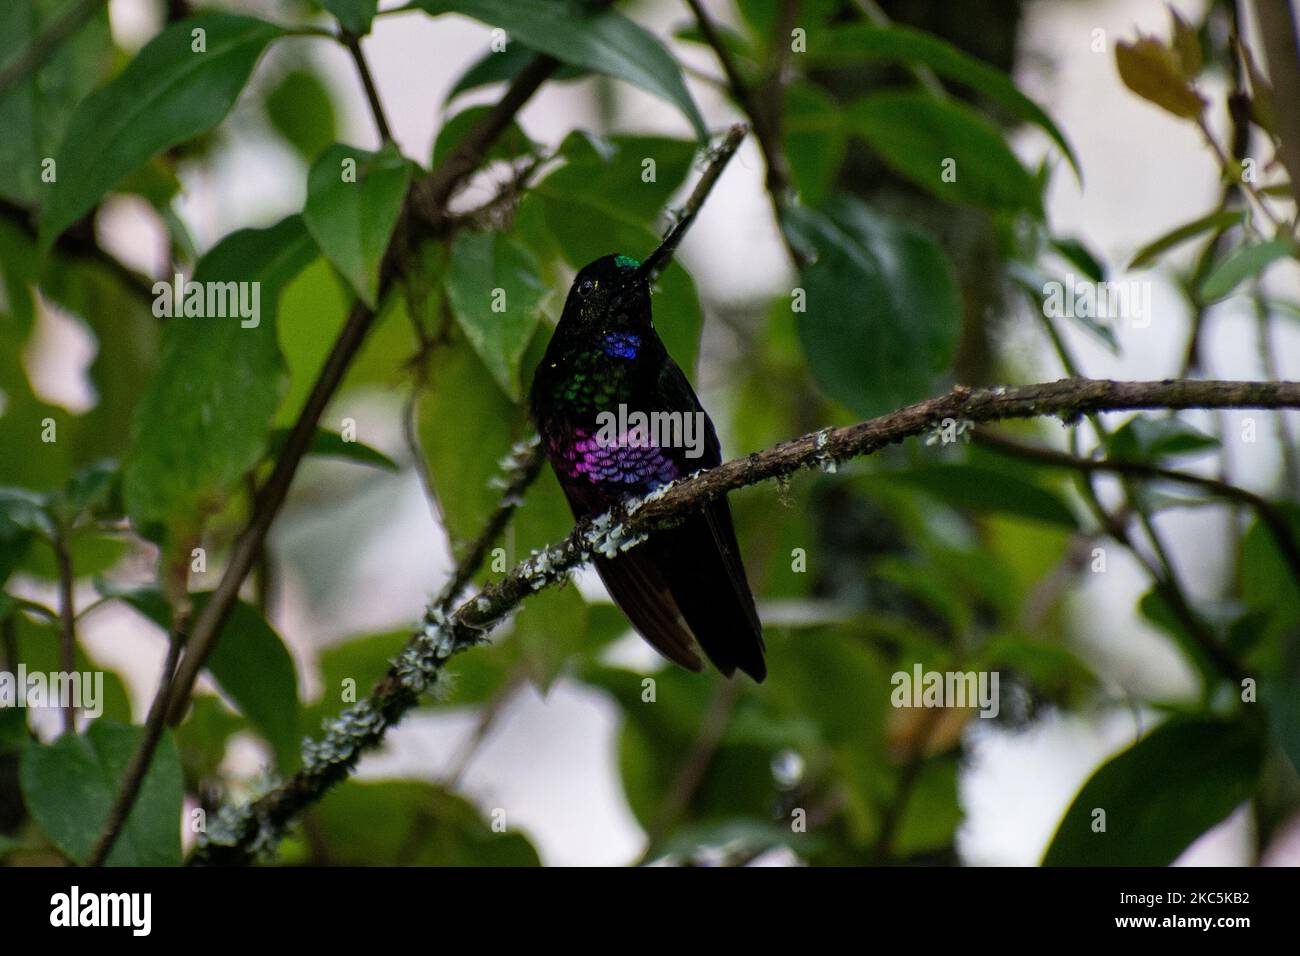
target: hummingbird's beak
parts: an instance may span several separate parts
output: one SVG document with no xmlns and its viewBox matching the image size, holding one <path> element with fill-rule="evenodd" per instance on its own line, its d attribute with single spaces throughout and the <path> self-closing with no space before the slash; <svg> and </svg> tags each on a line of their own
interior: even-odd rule
<svg viewBox="0 0 1300 956">
<path fill-rule="evenodd" d="M 670 262 L 676 247 L 693 221 L 694 214 L 684 216 L 678 220 L 657 248 L 642 262 L 633 275 L 633 281 L 651 284 Z"/>
<path fill-rule="evenodd" d="M 632 281 L 652 284 L 658 275 L 668 265 L 677 246 L 691 225 L 716 181 L 748 131 L 748 125 L 740 123 L 732 126 L 723 141 L 714 152 L 712 160 L 697 184 L 686 204 L 684 211 L 657 248 L 642 262 L 633 275 Z"/>
</svg>

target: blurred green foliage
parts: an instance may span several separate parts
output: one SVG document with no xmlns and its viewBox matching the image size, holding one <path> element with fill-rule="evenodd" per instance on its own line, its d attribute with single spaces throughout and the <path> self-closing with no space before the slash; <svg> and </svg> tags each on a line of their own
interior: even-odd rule
<svg viewBox="0 0 1300 956">
<path fill-rule="evenodd" d="M 194 557 L 219 567 L 248 508 L 248 488 L 272 463 L 356 297 L 379 312 L 340 395 L 401 393 L 444 530 L 458 556 L 500 504 L 499 460 L 532 431 L 522 401 L 574 270 L 611 251 L 643 256 L 661 236 L 664 212 L 692 178 L 707 130 L 668 44 L 615 10 L 585 17 L 579 4 L 547 0 L 419 0 L 405 16 L 457 12 L 509 31 L 507 49 L 478 58 L 452 88 L 430 158 L 338 144 L 338 110 L 317 66 L 303 60 L 251 92 L 270 127 L 302 158 L 306 200 L 301 214 L 232 233 L 199 256 L 178 211 L 178 163 L 219 161 L 200 147 L 231 111 L 264 51 L 293 30 L 218 10 L 168 25 L 124 66 L 100 15 L 1 98 L 0 177 L 0 651 L 5 669 L 58 670 L 59 609 L 41 604 L 68 553 L 74 578 L 168 633 L 181 598 L 166 570 Z M 954 862 L 962 813 L 958 783 L 973 711 L 890 707 L 895 674 L 923 670 L 1001 672 L 1003 729 L 1028 724 L 1049 709 L 1091 714 L 1113 705 L 1069 613 L 1102 533 L 1078 474 L 982 446 L 961 429 L 956 440 L 918 441 L 786 483 L 731 495 L 751 580 L 766 617 L 770 679 L 760 686 L 667 668 L 647 672 L 617 663 L 628 624 L 617 610 L 563 586 L 528 599 L 492 646 L 457 657 L 451 691 L 421 706 L 488 717 L 520 693 L 569 681 L 600 693 L 618 713 L 617 766 L 627 804 L 646 835 L 645 860 L 744 862 L 779 847 L 810 863 Z M 999 238 L 996 282 L 1026 292 L 1039 322 L 1045 285 L 1067 269 L 1103 281 L 1109 264 L 1079 238 L 1055 234 L 1043 203 L 1055 160 L 1081 171 L 1063 132 L 1004 73 L 929 32 L 857 19 L 831 0 L 802 5 L 806 47 L 778 90 L 791 195 L 778 198 L 784 239 L 804 263 L 791 293 L 713 307 L 732 321 L 711 368 L 721 399 L 714 411 L 731 453 L 754 451 L 817 428 L 886 412 L 944 389 L 971 322 L 968 267 L 925 222 L 878 210 L 846 192 L 846 154 L 863 146 L 929 204 L 974 210 Z M 1157 586 L 1135 609 L 1197 668 L 1204 691 L 1193 699 L 1142 701 L 1176 715 L 1097 769 L 1065 815 L 1044 862 L 1164 865 L 1242 802 L 1258 797 L 1262 819 L 1295 811 L 1300 740 L 1300 589 L 1276 529 L 1252 514 L 1231 549 L 1222 591 L 1179 604 Z M 182 799 L 209 810 L 256 784 L 233 775 L 225 759 L 235 738 L 260 739 L 281 776 L 298 765 L 298 741 L 382 679 L 409 632 L 358 634 L 297 663 L 262 607 L 239 601 L 207 668 L 220 696 L 202 692 L 160 750 L 111 863 L 177 864 Z M 689 135 L 561 129 L 536 142 L 511 122 L 486 155 L 495 182 L 518 182 L 443 236 L 403 251 L 401 276 L 386 296 L 379 271 L 412 183 L 445 160 L 490 110 L 459 96 L 518 76 L 539 50 L 563 61 L 553 81 L 599 75 L 636 86 L 675 106 Z M 288 864 L 537 865 L 538 850 L 443 780 L 343 783 L 313 807 L 280 856 Z M 0 853 L 86 859 L 141 730 L 120 677 L 108 671 L 104 715 L 82 732 L 41 743 L 15 710 L 0 710 L 0 756 L 18 755 L 25 818 L 0 834 Z M 261 283 L 261 322 L 155 316 L 150 283 L 84 251 L 106 196 L 141 197 L 167 235 L 172 266 L 199 281 Z M 1296 249 L 1290 238 L 1254 235 L 1238 209 L 1221 208 L 1145 245 L 1134 264 L 1154 264 L 1182 244 L 1211 239 L 1204 270 L 1180 278 L 1197 308 L 1240 290 Z M 1156 468 L 1223 454 L 1223 440 L 1172 414 L 1138 413 L 1076 451 Z M 65 409 L 38 385 L 30 352 L 53 308 L 66 312 L 95 343 L 89 409 Z M 533 484 L 478 582 L 567 533 L 573 521 L 552 474 Z M 706 316 L 690 271 L 676 262 L 661 277 L 653 303 L 660 333 L 677 361 L 694 378 Z M 719 37 L 744 82 L 761 84 L 782 48 L 777 0 L 741 0 Z M 1139 95 L 1193 114 L 1199 62 L 1147 47 L 1121 54 L 1120 71 Z M 55 2 L 18 0 L 0 9 L 0 65 L 48 25 Z M 389 470 L 415 463 L 358 441 L 327 420 L 310 452 Z M 884 65 L 931 72 L 952 96 L 903 72 L 869 96 L 840 97 L 825 73 Z M 366 35 L 376 14 L 374 0 L 318 0 L 349 34 Z M 1260 680 L 1246 704 L 1204 646 L 1201 631 Z M 1156 516 L 1206 502 L 1140 485 L 1128 504 Z M 1035 168 L 1007 143 L 1007 121 L 1034 126 L 1048 157 Z M 1118 351 L 1116 329 L 1085 315 L 1069 318 Z M 1279 499 L 1284 525 L 1300 538 L 1300 508 Z M 307 700 L 298 668 L 312 667 L 321 693 Z M 1032 423 L 1005 431 L 1029 443 L 1047 438 Z M 1098 838 L 1091 809 L 1106 806 L 1110 828 Z M 693 23 L 674 32 L 682 43 L 706 42 Z M 193 59 L 194 29 L 204 30 L 207 54 Z M 57 159 L 57 180 L 40 179 L 45 157 Z M 79 647 L 78 668 L 106 670 Z M 184 598 L 199 611 L 208 594 L 196 587 Z"/>
</svg>

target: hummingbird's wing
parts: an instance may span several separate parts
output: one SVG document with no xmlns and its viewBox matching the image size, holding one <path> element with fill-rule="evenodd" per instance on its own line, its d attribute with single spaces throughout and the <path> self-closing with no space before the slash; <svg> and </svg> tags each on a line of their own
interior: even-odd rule
<svg viewBox="0 0 1300 956">
<path fill-rule="evenodd" d="M 690 630 L 681 614 L 659 568 L 660 556 L 656 540 L 612 559 L 596 558 L 595 566 L 611 597 L 639 633 L 665 657 L 692 671 L 702 671 L 703 666 Z M 607 509 L 607 497 L 595 483 L 561 477 L 560 482 L 575 516 L 597 514 Z"/>
<path fill-rule="evenodd" d="M 738 667 L 759 682 L 766 676 L 761 628 L 741 559 L 727 500 L 720 498 L 701 507 L 678 525 L 655 533 L 648 542 L 617 557 L 597 559 L 596 566 L 612 598 L 643 637 L 669 659 L 691 670 L 703 669 L 696 644 L 720 671 L 730 677 Z M 668 411 L 694 415 L 690 422 L 703 426 L 693 435 L 701 442 L 692 450 L 679 444 L 649 445 L 635 442 L 599 446 L 588 431 L 580 431 L 565 419 L 539 417 L 539 424 L 560 483 L 575 515 L 580 518 L 602 513 L 614 503 L 721 462 L 721 451 L 715 430 L 685 376 L 671 359 L 665 356 L 646 412 Z"/>
<path fill-rule="evenodd" d="M 738 667 L 760 683 L 766 674 L 761 626 L 741 558 L 727 499 L 718 497 L 682 523 L 655 536 L 662 555 L 659 563 L 668 589 L 699 644 L 716 667 L 730 677 Z M 666 360 L 660 376 L 661 395 L 667 408 L 699 412 L 706 430 L 701 456 L 689 459 L 684 448 L 667 449 L 682 475 L 721 463 L 721 450 L 715 429 L 681 369 L 670 359 Z"/>
</svg>

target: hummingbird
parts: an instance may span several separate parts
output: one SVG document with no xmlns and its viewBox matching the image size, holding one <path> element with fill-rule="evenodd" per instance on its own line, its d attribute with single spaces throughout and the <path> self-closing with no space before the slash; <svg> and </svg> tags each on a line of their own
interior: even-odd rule
<svg viewBox="0 0 1300 956">
<path fill-rule="evenodd" d="M 593 516 L 723 460 L 716 432 L 683 371 L 671 357 L 652 323 L 651 286 L 685 228 L 681 222 L 643 263 L 626 255 L 606 255 L 580 269 L 570 288 L 563 312 L 532 382 L 530 406 L 542 445 L 577 520 Z M 597 557 L 594 564 L 609 593 L 640 635 L 668 659 L 695 672 L 703 670 L 700 651 L 728 678 L 739 668 L 759 683 L 766 677 L 762 630 L 741 558 L 728 503 L 723 496 L 697 508 L 679 525 L 656 532 L 642 545 L 612 558 Z M 642 426 L 647 421 L 688 423 L 667 435 Z M 680 439 L 691 432 L 689 422 L 699 422 L 698 439 L 692 447 Z"/>
</svg>

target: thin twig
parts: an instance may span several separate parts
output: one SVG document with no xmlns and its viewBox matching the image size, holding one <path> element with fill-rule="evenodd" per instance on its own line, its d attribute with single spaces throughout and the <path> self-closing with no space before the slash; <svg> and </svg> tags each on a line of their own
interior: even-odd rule
<svg viewBox="0 0 1300 956">
<path fill-rule="evenodd" d="M 503 96 L 466 137 L 455 146 L 430 176 L 416 184 L 412 197 L 415 211 L 424 221 L 437 229 L 442 229 L 447 215 L 447 206 L 455 190 L 482 162 L 489 148 L 508 127 L 522 106 L 559 66 L 559 60 L 540 54 L 517 75 Z"/>
<path fill-rule="evenodd" d="M 102 267 L 121 283 L 126 290 L 141 303 L 151 305 L 153 301 L 152 280 L 133 269 L 102 248 L 95 239 L 91 229 L 82 229 L 74 226 L 60 235 L 54 245 L 55 252 L 68 258 L 96 264 Z M 34 215 L 29 209 L 0 197 L 0 219 L 12 224 L 22 231 L 27 238 L 35 241 L 38 234 Z"/>
<path fill-rule="evenodd" d="M 718 751 L 740 698 L 741 684 L 736 681 L 726 681 L 719 684 L 702 718 L 694 741 L 671 784 L 647 832 L 648 844 L 643 859 L 650 855 L 689 807 Z"/>
<path fill-rule="evenodd" d="M 893 854 L 895 840 L 926 758 L 930 741 L 942 718 L 948 711 L 944 708 L 929 708 L 923 712 L 899 775 L 893 799 L 885 805 L 872 854 L 876 863 L 882 865 L 889 862 Z"/>
<path fill-rule="evenodd" d="M 1152 479 L 1161 479 L 1202 488 L 1216 496 L 1250 506 L 1256 511 L 1261 521 L 1270 532 L 1296 580 L 1300 584 L 1300 549 L 1282 510 L 1267 499 L 1248 490 L 1218 479 L 1137 461 L 1086 458 L 1051 449 L 1028 445 L 1015 441 L 982 426 L 975 431 L 976 441 L 992 450 L 1040 464 L 1080 471 L 1103 472 Z"/>
<path fill-rule="evenodd" d="M 528 669 L 524 666 L 516 666 L 488 701 L 481 707 L 475 724 L 469 736 L 451 762 L 448 770 L 443 776 L 442 785 L 448 789 L 456 789 L 460 784 L 471 763 L 516 692 L 527 681 Z"/>
<path fill-rule="evenodd" d="M 767 169 L 766 187 L 780 233 L 793 262 L 800 268 L 806 264 L 805 254 L 790 241 L 781 225 L 784 221 L 790 183 L 788 168 L 778 126 L 774 129 L 764 102 L 755 96 L 741 74 L 717 27 L 699 0 L 685 0 L 696 20 L 703 38 L 713 50 L 726 76 L 731 96 L 752 124 Z M 777 43 L 784 51 L 778 55 L 776 70 L 768 75 L 776 77 L 764 91 L 769 96 L 782 89 L 780 85 L 789 39 L 777 37 Z M 779 103 L 775 113 L 779 123 L 783 105 Z"/>
<path fill-rule="evenodd" d="M 64 673 L 70 675 L 76 671 L 76 615 L 74 589 L 75 579 L 64 528 L 59 528 L 50 540 L 55 553 L 58 573 L 60 626 L 60 661 Z M 74 704 L 70 698 L 63 706 L 63 732 L 75 733 L 76 711 Z"/>
<path fill-rule="evenodd" d="M 1226 181 L 1236 183 L 1244 194 L 1250 197 L 1258 209 L 1274 227 L 1281 227 L 1281 222 L 1268 205 L 1264 197 L 1255 186 L 1243 177 L 1241 167 L 1234 167 L 1228 156 L 1215 138 L 1203 115 L 1198 116 L 1196 121 L 1205 142 L 1214 154 Z"/>
<path fill-rule="evenodd" d="M 127 820 L 138 795 L 165 727 L 164 717 L 176 667 L 188 622 L 189 602 L 183 602 L 173 616 L 173 624 L 158 689 L 145 722 L 143 738 L 140 745 L 133 754 L 125 772 L 123 785 L 117 793 L 87 862 L 87 866 L 100 866 L 106 861 Z"/>
<path fill-rule="evenodd" d="M 1129 511 L 1136 514 L 1146 530 L 1153 546 L 1159 551 L 1162 547 L 1145 507 L 1134 495 L 1130 484 L 1124 480 L 1120 481 L 1125 497 L 1119 514 L 1113 514 L 1103 505 L 1095 485 L 1093 471 L 1080 471 L 1079 487 L 1085 502 L 1102 528 L 1129 551 L 1148 574 L 1156 590 L 1166 601 L 1172 613 L 1204 654 L 1221 674 L 1235 678 L 1240 672 L 1240 668 L 1227 651 L 1221 648 L 1192 606 L 1175 574 L 1172 564 L 1151 559 L 1139 549 L 1129 533 L 1126 518 Z M 1071 375 L 1078 376 L 1078 367 L 1053 322 L 1044 313 L 1043 322 L 1064 366 Z M 1086 413 L 1100 442 L 1105 442 L 1109 432 L 1094 409 Z M 1071 451 L 1078 457 L 1079 431 L 1073 430 L 1070 434 Z"/>
<path fill-rule="evenodd" d="M 616 554 L 640 545 L 651 533 L 674 524 L 706 503 L 734 490 L 812 467 L 831 467 L 941 426 L 947 420 L 990 421 L 1055 415 L 1070 424 L 1089 413 L 1156 408 L 1229 407 L 1300 408 L 1300 383 L 1185 381 L 1144 382 L 1068 379 L 1036 385 L 977 389 L 959 387 L 946 394 L 855 425 L 824 429 L 727 463 L 661 489 L 655 496 L 580 523 L 564 541 L 536 553 L 447 615 L 437 601 L 390 670 L 366 699 L 327 724 L 322 739 L 304 744 L 304 764 L 291 780 L 249 803 L 225 809 L 201 841 L 194 863 L 242 863 L 272 850 L 287 826 L 305 809 L 352 772 L 362 753 L 379 745 L 388 730 L 419 702 L 421 694 L 437 687 L 451 656 L 479 643 L 509 613 L 532 594 L 561 582 L 595 554 Z"/>
<path fill-rule="evenodd" d="M 360 78 L 382 144 L 392 143 L 393 139 L 390 126 L 369 66 L 361 47 L 360 37 L 345 33 L 338 38 L 346 46 L 353 60 Z"/>
</svg>

